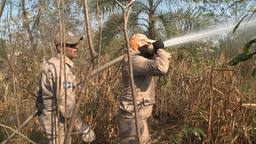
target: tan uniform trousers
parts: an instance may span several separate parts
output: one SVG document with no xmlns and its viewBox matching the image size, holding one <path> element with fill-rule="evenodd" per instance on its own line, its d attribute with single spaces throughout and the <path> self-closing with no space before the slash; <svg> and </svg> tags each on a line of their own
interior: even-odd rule
<svg viewBox="0 0 256 144">
<path fill-rule="evenodd" d="M 135 116 L 133 116 L 129 113 L 120 109 L 118 113 L 117 119 L 119 128 L 119 143 L 122 144 L 137 144 L 137 135 L 135 123 Z M 144 106 L 138 110 L 138 115 L 140 128 L 141 142 L 144 144 L 150 144 L 150 135 L 148 130 L 147 121 L 146 122 L 147 118 L 151 115 L 153 105 L 147 105 L 149 106 Z"/>
<path fill-rule="evenodd" d="M 79 113 L 78 113 L 76 118 L 75 121 L 74 125 L 74 129 L 76 132 L 80 132 L 82 133 L 87 126 L 82 120 L 81 114 Z M 60 144 L 63 144 L 64 143 L 65 135 L 65 119 L 66 118 L 62 117 L 60 119 Z M 56 135 L 47 134 L 47 144 L 59 144 L 58 141 L 59 140 L 58 137 L 58 133 L 56 130 Z M 71 136 L 70 139 L 69 144 L 71 144 Z M 69 124 L 70 119 L 67 119 L 67 120 Z M 58 130 L 58 128 L 55 129 Z"/>
</svg>

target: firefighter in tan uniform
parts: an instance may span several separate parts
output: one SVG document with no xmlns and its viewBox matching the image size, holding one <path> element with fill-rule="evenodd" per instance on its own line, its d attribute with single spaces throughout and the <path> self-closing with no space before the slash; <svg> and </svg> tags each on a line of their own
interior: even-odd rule
<svg viewBox="0 0 256 144">
<path fill-rule="evenodd" d="M 149 39 L 143 34 L 138 33 L 132 36 L 130 40 L 131 49 L 135 50 L 139 49 L 142 53 L 141 55 L 134 56 L 131 58 L 132 62 L 132 66 L 134 79 L 135 89 L 135 94 L 137 99 L 138 115 L 140 128 L 141 140 L 142 143 L 151 143 L 147 124 L 146 119 L 151 115 L 152 111 L 153 104 L 155 104 L 155 89 L 154 76 L 161 76 L 167 73 L 169 66 L 170 57 L 170 53 L 164 50 L 164 43 L 160 40 L 157 41 Z M 130 84 L 129 75 L 129 69 L 128 58 L 126 57 L 123 62 L 123 67 L 122 71 L 124 87 L 124 94 L 121 98 L 120 103 L 120 108 L 117 117 L 119 129 L 119 144 L 137 144 L 137 135 L 136 131 L 134 110 L 133 101 Z M 154 53 L 150 54 L 151 53 L 146 52 L 150 43 L 154 46 Z"/>
<path fill-rule="evenodd" d="M 75 89 L 76 77 L 71 70 L 72 70 L 73 64 L 72 59 L 77 57 L 78 51 L 78 47 L 77 43 L 84 38 L 75 36 L 72 32 L 66 30 L 65 34 L 65 41 L 66 55 L 65 59 L 66 71 L 66 84 L 64 77 L 64 54 L 62 57 L 62 73 L 60 76 L 60 60 L 61 42 L 60 33 L 57 33 L 54 41 L 58 52 L 55 57 L 52 58 L 43 65 L 35 95 L 36 99 L 37 110 L 42 112 L 41 119 L 41 128 L 43 132 L 47 135 L 48 143 L 51 144 L 58 144 L 58 122 L 60 122 L 60 135 L 62 135 L 60 138 L 60 144 L 64 143 L 65 129 L 65 116 L 67 119 L 67 124 L 68 124 L 73 112 L 74 107 L 76 102 L 75 95 Z M 90 142 L 95 139 L 95 135 L 93 131 L 82 121 L 81 115 L 79 112 L 74 123 L 74 130 L 81 133 L 84 142 Z M 59 89 L 59 84 L 61 84 L 60 101 L 60 106 L 59 112 L 57 105 Z M 65 87 L 67 90 L 67 104 L 65 110 Z M 65 49 L 62 49 L 63 54 Z M 61 81 L 59 80 L 61 76 Z M 58 117 L 58 112 L 60 113 Z M 88 137 L 90 133 L 90 138 Z M 71 144 L 71 138 L 70 141 Z"/>
</svg>

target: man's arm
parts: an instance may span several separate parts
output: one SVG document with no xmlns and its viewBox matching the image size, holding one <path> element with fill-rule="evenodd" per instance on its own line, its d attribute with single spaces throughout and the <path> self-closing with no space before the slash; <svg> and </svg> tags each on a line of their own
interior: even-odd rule
<svg viewBox="0 0 256 144">
<path fill-rule="evenodd" d="M 48 101 L 54 98 L 53 97 L 55 96 L 55 86 L 54 88 L 55 82 L 55 76 L 53 76 L 52 69 L 53 69 L 51 65 L 50 68 L 47 64 L 43 66 L 38 83 L 34 97 L 35 97 L 37 110 L 41 112 L 45 107 L 50 108 L 48 107 L 52 107 L 48 105 L 50 104 L 51 106 L 52 104 L 53 103 Z"/>
<path fill-rule="evenodd" d="M 41 74 L 40 77 L 38 81 L 38 82 L 34 96 L 34 97 L 36 104 L 37 114 L 40 115 L 41 115 L 42 111 L 44 108 L 42 97 L 42 93 L 41 80 Z"/>
<path fill-rule="evenodd" d="M 132 64 L 133 68 L 134 76 L 161 76 L 167 73 L 167 72 L 169 68 L 170 57 L 170 53 L 166 51 L 163 49 L 158 49 L 156 53 L 157 56 L 156 56 L 155 60 L 151 60 L 143 57 L 141 56 L 133 57 L 132 60 Z"/>
<path fill-rule="evenodd" d="M 40 77 L 37 84 L 36 90 L 34 96 L 35 100 L 37 101 L 35 102 L 42 102 L 42 93 L 41 80 L 41 75 Z"/>
</svg>

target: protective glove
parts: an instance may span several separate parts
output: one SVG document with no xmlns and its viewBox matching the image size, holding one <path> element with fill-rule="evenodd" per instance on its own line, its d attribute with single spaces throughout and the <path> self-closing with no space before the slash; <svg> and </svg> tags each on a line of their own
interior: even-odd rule
<svg viewBox="0 0 256 144">
<path fill-rule="evenodd" d="M 93 142 L 91 141 L 95 140 L 95 135 L 94 131 L 89 128 L 89 127 L 88 125 L 82 134 L 83 134 L 82 138 L 83 136 L 83 141 L 86 142 Z M 90 139 L 89 137 L 90 134 Z"/>
<path fill-rule="evenodd" d="M 164 49 L 164 44 L 162 40 L 161 39 L 159 40 L 155 41 L 157 42 L 152 43 L 154 48 L 154 52 L 156 53 L 158 49 Z"/>
<path fill-rule="evenodd" d="M 148 50 L 148 45 L 144 45 L 144 46 L 138 48 L 138 50 L 142 53 L 146 53 Z"/>
<path fill-rule="evenodd" d="M 150 53 L 146 51 L 148 51 L 148 45 L 144 45 L 144 46 L 138 48 L 139 52 L 140 51 L 142 56 L 146 58 L 151 59 L 154 55 L 154 53 Z"/>
<path fill-rule="evenodd" d="M 44 106 L 43 102 L 40 102 L 36 101 L 36 106 L 38 113 L 38 115 L 41 115 L 42 113 L 43 108 L 44 110 Z"/>
</svg>

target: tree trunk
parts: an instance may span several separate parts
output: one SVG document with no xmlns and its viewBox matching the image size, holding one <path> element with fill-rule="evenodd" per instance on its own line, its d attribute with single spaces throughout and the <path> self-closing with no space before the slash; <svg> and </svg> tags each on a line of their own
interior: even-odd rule
<svg viewBox="0 0 256 144">
<path fill-rule="evenodd" d="M 151 39 L 156 39 L 155 32 L 155 17 L 154 12 L 155 12 L 153 4 L 153 1 L 150 1 L 149 4 L 150 8 L 149 11 L 149 26 L 148 33 L 149 31 L 148 37 Z"/>
<path fill-rule="evenodd" d="M 0 17 L 1 19 L 2 13 L 3 11 L 5 6 L 6 0 L 2 0 L 0 7 Z"/>
<path fill-rule="evenodd" d="M 24 28 L 26 28 L 28 33 L 31 45 L 32 51 L 33 49 L 36 54 L 36 46 L 32 45 L 34 44 L 33 39 L 33 37 L 29 26 L 29 22 L 28 18 L 26 14 L 25 4 L 25 0 L 23 0 L 22 7 L 24 19 L 23 17 L 23 24 Z"/>
</svg>

